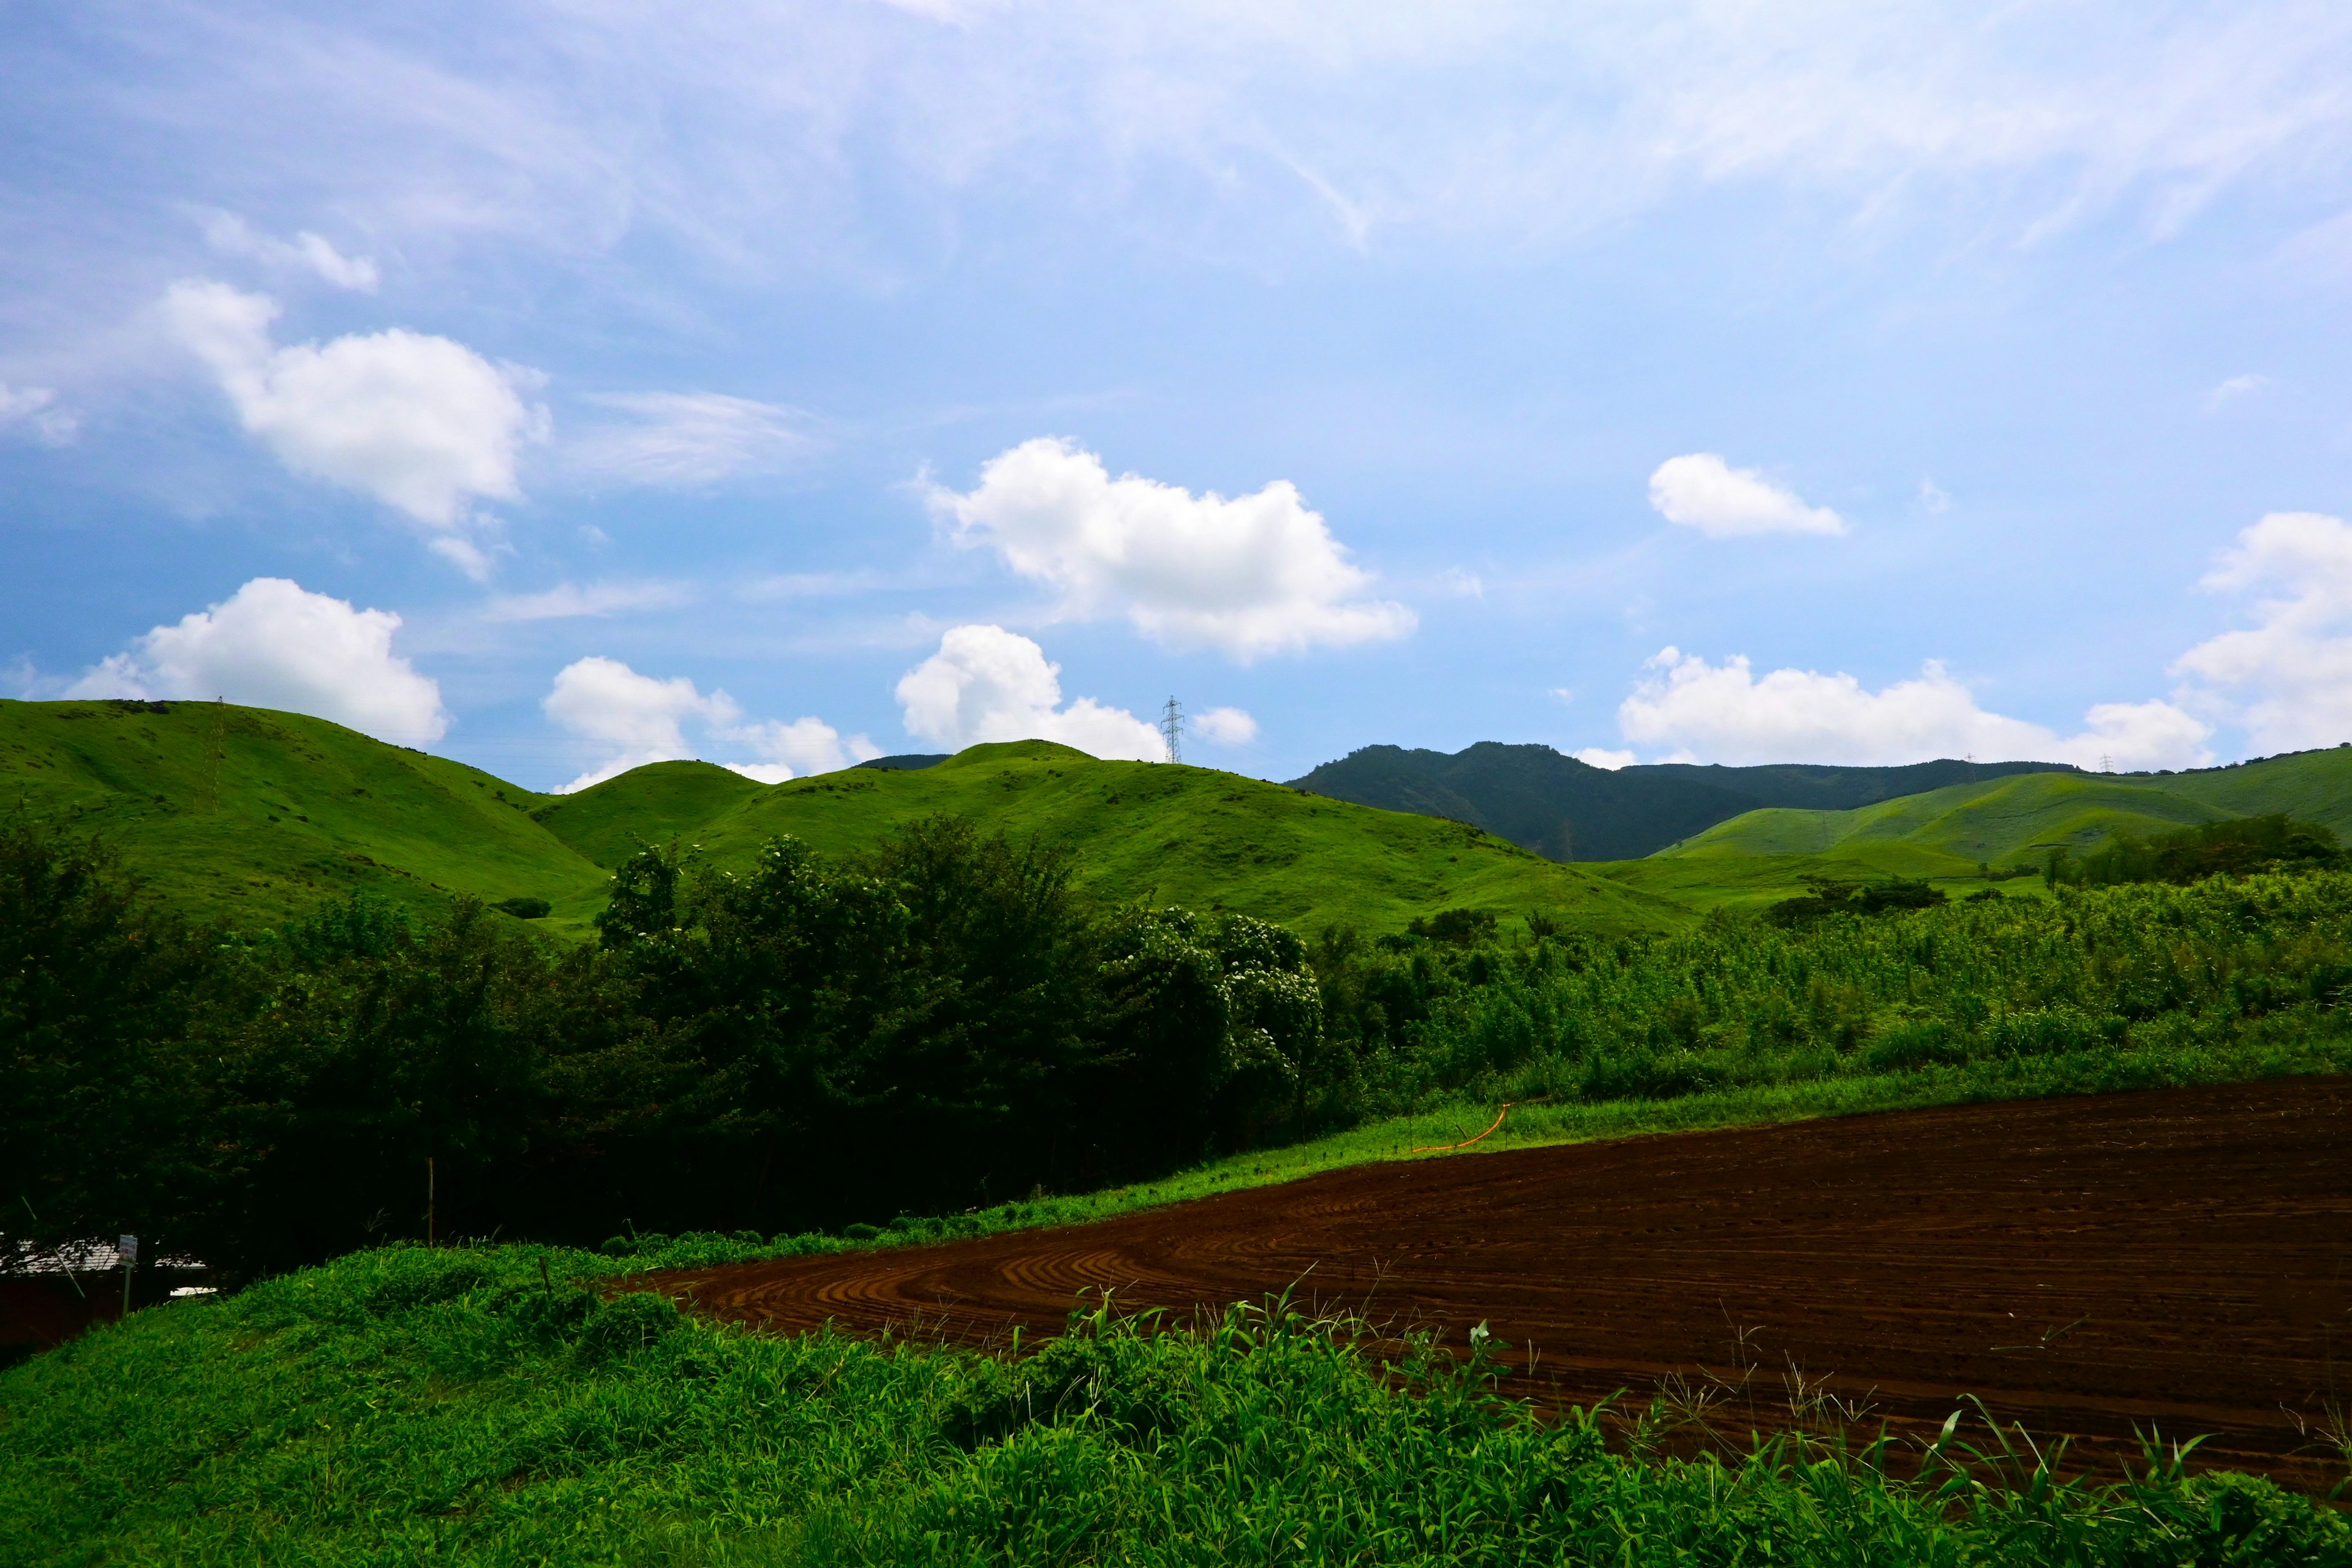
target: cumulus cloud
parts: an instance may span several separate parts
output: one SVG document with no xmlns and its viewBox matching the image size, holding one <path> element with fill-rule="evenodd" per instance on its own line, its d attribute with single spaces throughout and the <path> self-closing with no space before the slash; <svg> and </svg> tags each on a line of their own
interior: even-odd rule
<svg viewBox="0 0 2352 1568">
<path fill-rule="evenodd" d="M 2253 627 L 2224 633 L 2193 647 L 2174 663 L 2174 671 L 2208 682 L 2245 729 L 2257 752 L 2329 746 L 2352 738 L 2352 531 L 2340 518 L 2316 513 L 2273 513 L 2242 532 L 2201 584 L 2212 592 L 2264 593 L 2252 605 Z"/>
<path fill-rule="evenodd" d="M 20 426 L 44 446 L 59 447 L 69 444 L 79 432 L 79 416 L 74 411 L 58 405 L 54 389 L 35 386 L 13 387 L 0 382 L 0 431 Z"/>
<path fill-rule="evenodd" d="M 1571 753 L 1577 759 L 1592 766 L 1613 772 L 1636 763 L 1636 753 L 1630 750 L 1612 750 L 1598 747 L 1584 747 Z"/>
<path fill-rule="evenodd" d="M 403 622 L 398 615 L 306 591 L 290 580 L 257 577 L 226 601 L 143 635 L 125 651 L 107 658 L 67 689 L 65 696 L 207 700 L 217 697 L 246 705 L 289 710 L 323 718 L 394 743 L 421 744 L 438 740 L 449 726 L 437 685 L 392 651 L 392 637 Z"/>
<path fill-rule="evenodd" d="M 692 595 L 685 584 L 667 582 L 605 582 L 584 584 L 562 584 L 537 594 L 500 595 L 492 599 L 482 611 L 483 618 L 494 622 L 531 622 L 543 620 L 604 616 L 626 611 L 677 607 L 690 601 Z"/>
<path fill-rule="evenodd" d="M 1722 456 L 1713 453 L 1693 453 L 1671 458 L 1660 465 L 1648 481 L 1651 505 L 1671 522 L 1696 529 L 1712 538 L 1775 533 L 1842 534 L 1848 531 L 1844 520 L 1830 509 L 1811 506 L 1793 491 L 1771 482 L 1756 469 L 1731 468 Z"/>
<path fill-rule="evenodd" d="M 1757 677 L 1744 656 L 1716 665 L 1670 647 L 1648 662 L 1653 671 L 1621 705 L 1618 718 L 1626 739 L 1692 759 L 1736 764 L 1788 762 L 1882 765 L 1971 754 L 1985 760 L 2041 760 L 2124 770 L 2203 765 L 2212 760 L 2203 745 L 2211 728 L 2170 702 L 2106 703 L 2087 710 L 2083 731 L 2064 738 L 2040 725 L 1983 710 L 1970 691 L 1936 662 L 1926 663 L 1919 676 L 1871 692 L 1851 675 L 1784 668 Z"/>
<path fill-rule="evenodd" d="M 976 743 L 1040 739 L 1065 743 L 1100 758 L 1153 761 L 1164 754 L 1163 740 L 1154 727 L 1127 711 L 1081 698 L 1064 705 L 1059 680 L 1060 667 L 1047 661 L 1038 643 L 991 624 L 953 626 L 942 636 L 939 651 L 902 677 L 896 689 L 908 734 L 956 751 Z"/>
<path fill-rule="evenodd" d="M 738 773 L 771 785 L 798 776 L 837 771 L 882 754 L 881 750 L 863 734 L 845 736 L 821 720 L 805 717 L 789 723 L 772 721 L 730 730 L 728 737 L 766 760 L 754 763 L 730 763 L 724 764 Z"/>
<path fill-rule="evenodd" d="M 1190 720 L 1192 727 L 1213 742 L 1227 744 L 1245 744 L 1255 741 L 1259 733 L 1259 725 L 1253 716 L 1245 710 L 1231 707 L 1218 707 L 1201 713 Z"/>
<path fill-rule="evenodd" d="M 740 706 L 722 689 L 704 693 L 687 677 L 662 679 L 640 674 L 621 660 L 589 656 L 561 669 L 541 706 L 551 720 L 577 738 L 600 760 L 557 792 L 572 793 L 652 763 L 695 758 L 698 753 L 685 733 L 691 723 L 715 750 L 746 750 L 761 760 L 720 764 L 763 783 L 775 784 L 805 773 L 834 771 L 880 752 L 863 734 L 845 738 L 818 719 L 743 723 Z"/>
<path fill-rule="evenodd" d="M 205 217 L 206 242 L 217 252 L 254 260 L 278 270 L 304 270 L 340 289 L 373 293 L 381 281 L 378 269 L 372 258 L 345 257 L 322 237 L 309 231 L 299 232 L 290 242 L 257 232 L 236 215 L 215 211 Z"/>
<path fill-rule="evenodd" d="M 814 418 L 800 409 L 719 394 L 654 393 L 599 395 L 591 401 L 635 417 L 590 428 L 570 446 L 572 463 L 590 474 L 638 485 L 686 487 L 707 485 L 743 474 L 773 471 L 812 455 L 823 447 Z"/>
<path fill-rule="evenodd" d="M 1414 614 L 1402 605 L 1362 598 L 1371 581 L 1287 480 L 1229 500 L 1129 474 L 1113 479 L 1100 458 L 1066 439 L 1037 437 L 1003 453 L 983 466 L 979 485 L 967 493 L 929 486 L 929 504 L 961 545 L 992 547 L 1014 571 L 1061 593 L 1060 614 L 1072 618 L 1121 614 L 1148 637 L 1169 647 L 1213 647 L 1244 662 L 1269 653 L 1394 638 L 1413 629 Z"/>
<path fill-rule="evenodd" d="M 712 727 L 729 726 L 740 717 L 740 709 L 721 690 L 704 695 L 688 678 L 660 679 L 641 675 L 621 661 L 593 655 L 578 660 L 560 670 L 541 707 L 551 721 L 604 753 L 601 763 L 567 784 L 559 794 L 576 791 L 649 763 L 692 758 L 684 732 L 684 723 L 692 719 Z"/>
<path fill-rule="evenodd" d="M 479 575 L 488 557 L 460 531 L 477 521 L 472 504 L 479 499 L 518 499 L 517 464 L 521 447 L 546 435 L 546 413 L 523 398 L 536 373 L 493 364 L 454 340 L 397 329 L 280 348 L 272 343 L 269 328 L 279 309 L 274 300 L 214 281 L 190 280 L 173 285 L 163 302 L 163 318 L 173 333 L 213 371 L 247 432 L 261 440 L 291 471 L 373 496 L 440 535 L 436 548 Z"/>
</svg>

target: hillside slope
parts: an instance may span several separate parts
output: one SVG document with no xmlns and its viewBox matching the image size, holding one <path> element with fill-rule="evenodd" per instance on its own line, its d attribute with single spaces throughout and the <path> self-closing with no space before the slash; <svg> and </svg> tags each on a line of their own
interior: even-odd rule
<svg viewBox="0 0 2352 1568">
<path fill-rule="evenodd" d="M 755 790 L 684 832 L 713 866 L 743 866 L 772 836 L 791 834 L 827 855 L 854 851 L 922 816 L 943 812 L 1073 848 L 1087 884 L 1101 895 L 1248 912 L 1308 932 L 1333 922 L 1384 932 L 1439 909 L 1470 905 L 1511 917 L 1539 910 L 1584 929 L 1609 931 L 1671 929 L 1689 918 L 1678 904 L 1546 859 L 1477 829 L 1419 815 L 1375 810 L 1205 768 L 1099 760 L 1047 742 L 978 746 L 921 771 L 855 769 Z M 573 823 L 644 821 L 687 788 L 685 770 L 708 764 L 664 764 L 598 784 L 543 816 L 551 830 L 568 835 Z M 583 831 L 570 842 L 610 865 L 627 850 L 610 837 Z"/>
<path fill-rule="evenodd" d="M 378 742 L 331 722 L 291 713 L 210 703 L 0 702 L 0 805 L 108 839 L 142 879 L 184 910 L 239 928 L 270 924 L 354 889 L 418 911 L 442 908 L 452 896 L 546 898 L 556 907 L 552 925 L 579 927 L 604 902 L 607 874 L 533 821 L 530 811 L 547 799 L 462 764 Z"/>
<path fill-rule="evenodd" d="M 1659 859 L 1711 859 L 1759 856 L 1834 856 L 1874 863 L 1908 874 L 1961 874 L 1981 862 L 2000 866 L 2036 863 L 2052 845 L 2081 852 L 2119 831 L 2143 836 L 2222 818 L 2279 812 L 2326 826 L 2352 839 L 2352 745 L 2180 773 L 2120 775 L 2043 773 L 1966 784 L 1845 811 L 1758 810 L 1716 826 L 1658 855 Z"/>
<path fill-rule="evenodd" d="M 187 912 L 246 929 L 272 924 L 356 889 L 425 912 L 457 896 L 546 898 L 554 910 L 537 930 L 583 939 L 607 896 L 610 870 L 642 844 L 677 838 L 718 867 L 747 864 L 772 835 L 793 834 L 831 855 L 866 847 L 908 821 L 941 811 L 1071 847 L 1087 884 L 1102 896 L 1235 910 L 1286 922 L 1307 933 L 1329 921 L 1385 932 L 1440 909 L 1467 904 L 1513 917 L 1538 910 L 1585 930 L 1618 931 L 1673 929 L 1690 918 L 1679 904 L 1540 858 L 1460 824 L 1361 807 L 1206 769 L 1101 761 L 1043 742 L 977 748 L 923 770 L 856 769 L 769 787 L 705 763 L 655 763 L 570 796 L 538 795 L 478 771 L 299 715 L 215 703 L 0 702 L 0 801 L 36 818 L 102 836 L 152 888 Z"/>
<path fill-rule="evenodd" d="M 1885 768 L 1782 764 L 1746 767 L 1655 764 L 1605 771 L 1544 746 L 1480 742 L 1454 754 L 1382 745 L 1363 748 L 1292 782 L 1294 787 L 1363 805 L 1444 816 L 1477 826 L 1558 861 L 1609 861 L 1642 858 L 1744 813 L 1769 805 L 1819 811 L 1851 808 L 1969 780 L 2060 769 L 2060 764 L 2017 763 L 1977 764 L 1949 760 Z"/>
</svg>

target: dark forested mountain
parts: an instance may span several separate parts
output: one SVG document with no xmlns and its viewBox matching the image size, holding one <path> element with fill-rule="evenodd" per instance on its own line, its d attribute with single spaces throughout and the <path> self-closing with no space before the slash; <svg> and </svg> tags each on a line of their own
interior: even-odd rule
<svg viewBox="0 0 2352 1568">
<path fill-rule="evenodd" d="M 1456 753 L 1381 745 L 1365 747 L 1290 783 L 1293 786 L 1357 804 L 1456 818 L 1558 860 L 1616 860 L 1643 857 L 1728 818 L 1765 805 L 1841 810 L 1968 781 L 2030 772 L 2073 771 L 2063 764 L 2026 762 L 1983 763 L 1942 760 L 1898 767 L 1853 767 L 1795 764 L 1736 767 L 1687 764 L 1635 765 L 1613 771 L 1594 767 L 1545 745 L 1480 742 Z"/>
</svg>

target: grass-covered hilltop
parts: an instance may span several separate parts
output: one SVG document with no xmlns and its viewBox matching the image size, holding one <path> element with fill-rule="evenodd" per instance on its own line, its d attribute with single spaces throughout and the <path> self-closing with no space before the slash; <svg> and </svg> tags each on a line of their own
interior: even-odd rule
<svg viewBox="0 0 2352 1568">
<path fill-rule="evenodd" d="M 1973 1416 L 1932 1448 L 1808 1418 L 1759 1445 L 1676 1440 L 1643 1387 L 1601 1414 L 1522 1404 L 1477 1347 L 1396 1342 L 1259 1302 L 1182 1329 L 1098 1310 L 1020 1355 L 719 1327 L 627 1285 L 646 1268 L 837 1252 L 1079 1220 L 1463 1140 L 1507 1103 L 1521 1144 L 1945 1103 L 2352 1071 L 2352 875 L 2335 833 L 2352 823 L 2352 750 L 2163 777 L 2023 772 L 1840 810 L 1757 809 L 1642 859 L 1569 866 L 1445 817 L 1378 809 L 1204 769 L 1100 762 L 1042 742 L 977 747 L 927 767 L 857 769 L 771 787 L 700 763 L 660 763 L 558 797 L 299 716 L 210 703 L 0 703 L 0 1284 L 60 1248 L 127 1233 L 211 1265 L 222 1295 L 149 1308 L 0 1371 L 0 1563 L 2352 1563 L 2352 1531 L 2329 1510 L 2248 1477 L 2201 1474 L 2160 1443 L 2129 1479 L 2085 1478 Z"/>
<path fill-rule="evenodd" d="M 1462 826 L 1411 814 L 1371 810 L 1212 770 L 1103 761 L 1045 742 L 979 746 L 922 771 L 858 769 L 768 787 L 708 763 L 658 763 L 568 796 L 538 795 L 480 772 L 296 714 L 211 703 L 0 702 L 0 806 L 106 837 L 160 895 L 180 908 L 235 925 L 265 926 L 353 890 L 417 912 L 445 909 L 453 898 L 545 900 L 548 929 L 583 936 L 607 896 L 610 872 L 642 844 L 680 839 L 713 867 L 747 867 L 771 837 L 788 834 L 827 854 L 866 846 L 928 815 L 958 814 L 1017 837 L 1042 837 L 1074 852 L 1085 882 L 1107 897 L 1228 909 L 1308 930 L 1331 921 L 1385 931 L 1437 908 L 1538 910 L 1581 928 L 1616 931 L 1664 931 L 1687 917 L 1678 906 Z"/>
</svg>

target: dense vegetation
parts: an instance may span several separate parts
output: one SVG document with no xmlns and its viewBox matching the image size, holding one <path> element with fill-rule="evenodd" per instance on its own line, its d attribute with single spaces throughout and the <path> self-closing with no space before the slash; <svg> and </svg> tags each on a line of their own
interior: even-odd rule
<svg viewBox="0 0 2352 1568">
<path fill-rule="evenodd" d="M 2324 826 L 2295 821 L 2283 813 L 2200 825 L 2144 837 L 2126 833 L 2116 834 L 2092 853 L 2076 861 L 2063 847 L 2051 850 L 2045 865 L 2046 879 L 2094 886 L 2155 881 L 2186 884 L 2218 875 L 2242 875 L 2263 870 L 2341 868 L 2347 862 L 2335 833 Z"/>
<path fill-rule="evenodd" d="M 388 1247 L 203 1304 L 173 1304 L 0 1374 L 0 1560 L 14 1563 L 913 1563 L 1889 1564 L 1934 1568 L 2248 1563 L 2313 1568 L 2352 1561 L 2352 1524 L 2260 1479 L 2187 1474 L 2163 1447 L 2124 1484 L 2061 1479 L 2043 1453 L 1969 1419 L 1933 1449 L 1871 1447 L 1810 1415 L 1788 1436 L 1753 1447 L 1696 1452 L 1666 1403 L 1537 1420 L 1479 1350 L 1460 1361 L 1417 1342 L 1383 1362 L 1352 1324 L 1305 1321 L 1276 1302 L 1175 1333 L 1094 1311 L 1024 1362 L 832 1336 L 758 1336 L 683 1317 L 658 1295 L 601 1295 L 617 1266 L 591 1256 L 541 1249 Z"/>
<path fill-rule="evenodd" d="M 2323 871 L 2084 890 L 2063 889 L 2055 900 L 1992 897 L 1893 914 L 1832 910 L 1790 925 L 1720 913 L 1687 935 L 1642 941 L 1555 934 L 1506 947 L 1407 939 L 1364 944 L 1335 932 L 1309 951 L 1323 983 L 1327 1060 L 1345 1071 L 1328 1085 L 1333 1117 L 1368 1116 L 1465 1089 L 1494 1100 L 1667 1098 L 1705 1090 L 1935 1067 L 2008 1068 L 2045 1061 L 2085 1068 L 2126 1058 L 2187 1066 L 2215 1053 L 2234 1054 L 2252 1071 L 2267 1052 L 2297 1056 L 2313 1066 L 2352 1061 L 2352 874 Z"/>
<path fill-rule="evenodd" d="M 1073 895 L 1067 858 L 938 818 L 838 867 L 781 839 L 747 876 L 691 869 L 671 850 L 642 852 L 617 877 L 598 950 L 537 944 L 474 904 L 425 924 L 362 900 L 340 903 L 257 942 L 191 926 L 130 892 L 101 850 L 17 826 L 0 836 L 0 1078 L 25 1089 L 0 1100 L 0 1238 L 47 1243 L 123 1229 L 193 1250 L 236 1272 L 288 1267 L 392 1236 L 496 1231 L 593 1241 L 625 1226 L 784 1229 L 927 1213 L 1161 1170 L 1296 1114 L 1300 1063 L 1320 1036 L 1318 999 L 1297 938 L 1249 917 L 1089 908 Z"/>
<path fill-rule="evenodd" d="M 191 925 L 129 891 L 100 851 L 19 825 L 0 838 L 0 1073 L 25 1091 L 0 1100 L 0 1237 L 42 1243 L 131 1230 L 245 1273 L 278 1269 L 396 1236 L 506 1234 L 592 1245 L 618 1231 L 792 1232 L 940 1214 L 1164 1175 L 1219 1152 L 1279 1143 L 1453 1100 L 1643 1101 L 1939 1071 L 1944 1093 L 2023 1092 L 2352 1066 L 2352 873 L 2327 869 L 1947 902 L 1921 884 L 1830 900 L 1788 921 L 1720 913 L 1682 936 L 1608 938 L 1455 909 L 1370 941 L 1335 926 L 1309 944 L 1254 918 L 1089 903 L 1066 856 L 939 817 L 836 862 L 781 838 L 744 875 L 697 866 L 673 847 L 635 855 L 618 875 L 594 949 L 544 942 L 474 904 L 431 922 L 354 899 L 256 940 Z"/>
</svg>

